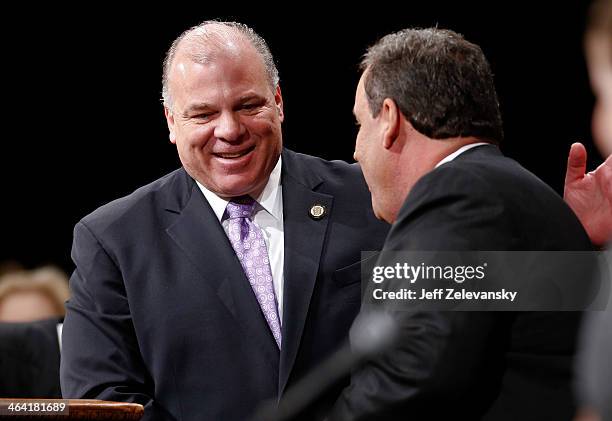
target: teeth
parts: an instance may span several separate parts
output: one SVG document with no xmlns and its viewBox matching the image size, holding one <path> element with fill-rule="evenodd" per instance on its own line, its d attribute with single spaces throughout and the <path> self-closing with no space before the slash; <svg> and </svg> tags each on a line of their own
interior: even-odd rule
<svg viewBox="0 0 612 421">
<path fill-rule="evenodd" d="M 223 158 L 231 159 L 232 158 L 236 158 L 244 155 L 249 151 L 245 151 L 245 152 L 231 154 L 227 153 L 222 153 L 216 154 L 219 156 Z"/>
<path fill-rule="evenodd" d="M 241 157 L 246 155 L 252 151 L 255 147 L 253 146 L 251 147 L 246 149 L 240 152 L 234 153 L 217 153 L 213 152 L 214 155 L 221 158 L 226 159 L 233 159 Z"/>
</svg>

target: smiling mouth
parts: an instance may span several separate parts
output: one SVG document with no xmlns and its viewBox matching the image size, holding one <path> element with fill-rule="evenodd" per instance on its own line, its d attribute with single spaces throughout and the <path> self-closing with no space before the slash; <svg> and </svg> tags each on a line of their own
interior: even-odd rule
<svg viewBox="0 0 612 421">
<path fill-rule="evenodd" d="M 242 157 L 246 155 L 255 149 L 255 145 L 252 146 L 244 150 L 239 152 L 229 153 L 213 153 L 214 156 L 225 159 L 236 159 Z"/>
</svg>

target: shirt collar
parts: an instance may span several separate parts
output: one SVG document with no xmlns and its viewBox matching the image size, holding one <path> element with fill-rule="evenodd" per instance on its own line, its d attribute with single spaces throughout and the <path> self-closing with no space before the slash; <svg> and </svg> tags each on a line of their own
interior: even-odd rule
<svg viewBox="0 0 612 421">
<path fill-rule="evenodd" d="M 490 145 L 490 143 L 482 142 L 476 142 L 478 143 L 473 143 L 465 145 L 455 151 L 444 158 L 439 162 L 437 164 L 434 168 L 436 168 L 444 164 L 453 160 L 460 155 L 465 152 L 469 150 L 478 146 L 486 145 Z"/>
<path fill-rule="evenodd" d="M 268 181 L 260 195 L 255 199 L 259 206 L 275 218 L 280 220 L 282 217 L 282 198 L 280 194 L 281 182 L 281 175 L 282 159 L 279 155 L 279 158 L 269 177 Z M 229 201 L 220 197 L 216 194 L 205 187 L 199 181 L 195 181 L 210 205 L 219 221 L 222 220 L 225 210 Z"/>
</svg>

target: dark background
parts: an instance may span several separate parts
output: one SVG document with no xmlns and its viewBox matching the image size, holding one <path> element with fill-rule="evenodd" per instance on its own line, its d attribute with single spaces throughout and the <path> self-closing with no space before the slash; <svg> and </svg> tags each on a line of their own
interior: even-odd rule
<svg viewBox="0 0 612 421">
<path fill-rule="evenodd" d="M 166 4 L 164 10 L 128 10 L 124 7 L 92 3 L 85 7 L 42 9 L 21 5 L 21 10 L 4 13 L 2 31 L 5 79 L 0 179 L 2 187 L 0 261 L 13 259 L 29 267 L 52 262 L 71 272 L 70 249 L 73 225 L 83 216 L 112 199 L 122 196 L 178 167 L 179 163 L 174 146 L 169 143 L 160 101 L 161 60 L 171 41 L 188 27 L 210 18 L 234 19 L 249 24 L 268 41 L 280 71 L 285 107 L 284 142 L 295 150 L 328 158 L 351 161 L 356 130 L 351 112 L 358 77 L 357 64 L 366 47 L 388 32 L 410 26 L 451 28 L 482 47 L 494 70 L 505 126 L 506 141 L 502 149 L 561 193 L 567 152 L 572 141 L 580 140 L 587 144 L 591 169 L 601 161 L 590 138 L 590 116 L 593 103 L 581 47 L 588 2 L 533 2 L 441 2 L 385 4 L 371 3 L 367 6 L 333 13 L 330 1 L 326 6 L 303 2 L 281 7 L 266 3 L 265 9 L 213 8 L 203 2 L 198 6 Z"/>
</svg>

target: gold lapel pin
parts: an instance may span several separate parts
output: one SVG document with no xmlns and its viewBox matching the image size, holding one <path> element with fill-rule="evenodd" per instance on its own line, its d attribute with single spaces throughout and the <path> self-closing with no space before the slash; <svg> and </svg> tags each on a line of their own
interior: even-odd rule
<svg viewBox="0 0 612 421">
<path fill-rule="evenodd" d="M 316 204 L 311 207 L 311 208 L 309 213 L 312 219 L 317 220 L 321 219 L 325 216 L 326 210 L 325 206 L 324 206 L 320 204 Z"/>
</svg>

